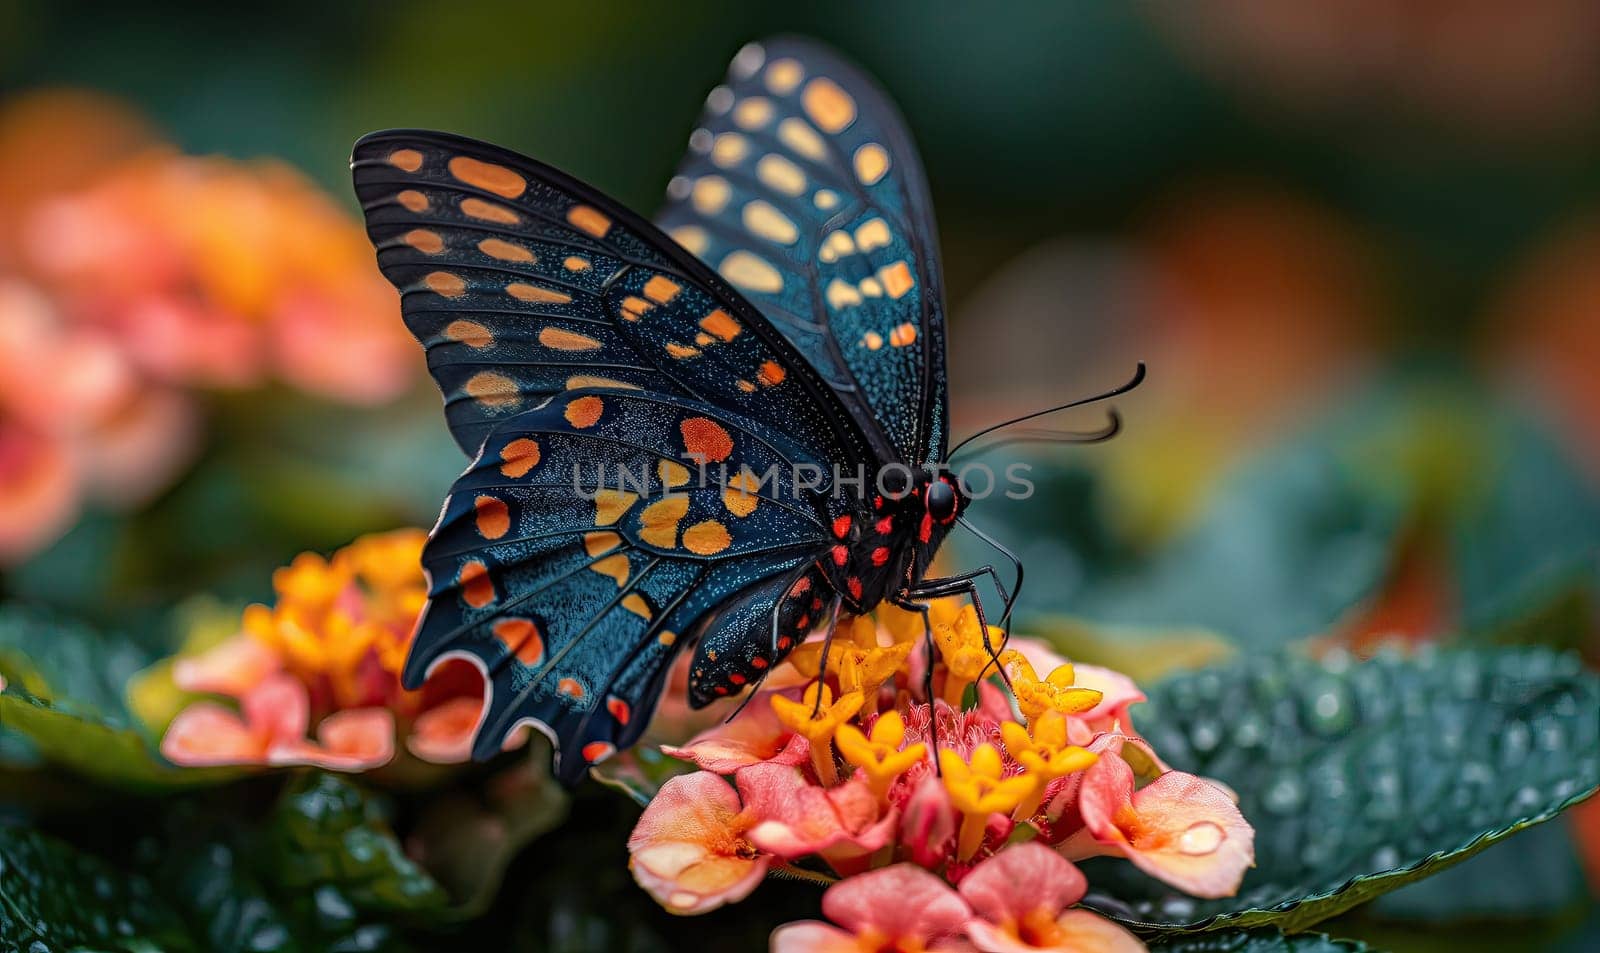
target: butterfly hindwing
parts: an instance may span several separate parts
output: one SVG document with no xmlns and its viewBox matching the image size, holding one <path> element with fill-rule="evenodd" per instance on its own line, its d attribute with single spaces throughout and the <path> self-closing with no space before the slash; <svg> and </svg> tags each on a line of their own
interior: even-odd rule
<svg viewBox="0 0 1600 953">
<path fill-rule="evenodd" d="M 485 671 L 490 690 L 476 741 L 479 756 L 492 755 L 515 726 L 530 721 L 557 740 L 563 778 L 574 781 L 590 763 L 631 742 L 650 715 L 662 675 L 683 636 L 693 636 L 718 607 L 766 577 L 787 578 L 825 542 L 822 501 L 786 484 L 795 462 L 769 429 L 702 404 L 629 392 L 586 389 L 558 396 L 547 405 L 506 420 L 490 433 L 473 465 L 456 481 L 422 559 L 431 583 L 430 599 L 404 672 L 404 684 L 417 688 L 440 658 L 466 655 Z M 693 456 L 709 460 L 706 478 L 684 462 Z M 766 486 L 752 475 L 775 474 Z"/>
<path fill-rule="evenodd" d="M 864 419 L 874 421 L 883 459 L 918 464 L 942 458 L 948 440 L 941 277 L 931 203 L 920 163 L 903 122 L 889 100 L 863 73 L 814 43 L 782 39 L 745 47 L 734 60 L 725 84 L 714 89 L 657 221 L 671 235 L 737 287 L 783 331 Z"/>
</svg>

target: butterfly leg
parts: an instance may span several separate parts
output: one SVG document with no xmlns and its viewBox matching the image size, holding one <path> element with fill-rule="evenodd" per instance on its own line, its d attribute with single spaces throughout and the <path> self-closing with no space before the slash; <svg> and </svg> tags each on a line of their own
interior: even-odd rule
<svg viewBox="0 0 1600 953">
<path fill-rule="evenodd" d="M 924 643 L 926 664 L 923 682 L 924 695 L 929 705 L 929 728 L 931 745 L 934 752 L 936 774 L 942 774 L 938 759 L 938 732 L 933 690 L 933 676 L 935 661 L 935 648 L 929 607 L 925 604 L 914 602 L 904 596 L 892 596 L 889 601 L 901 609 L 920 613 L 924 627 Z"/>
<path fill-rule="evenodd" d="M 831 606 L 829 622 L 823 645 L 820 660 L 816 694 L 812 716 L 815 718 L 819 715 L 822 702 L 822 694 L 827 672 L 827 667 L 831 645 L 837 628 L 842 602 L 842 596 L 836 595 Z"/>
<path fill-rule="evenodd" d="M 970 599 L 976 613 L 985 650 L 1009 691 L 1015 692 L 1009 678 L 999 660 L 999 653 L 1005 646 L 1003 641 L 998 650 L 991 641 L 988 624 L 976 580 L 987 574 L 994 582 L 1002 597 L 1006 598 L 1007 594 L 992 566 L 986 566 L 980 569 L 953 576 L 924 580 L 905 594 L 910 599 L 928 599 L 965 595 Z M 987 671 L 987 665 L 978 678 L 983 678 Z"/>
</svg>

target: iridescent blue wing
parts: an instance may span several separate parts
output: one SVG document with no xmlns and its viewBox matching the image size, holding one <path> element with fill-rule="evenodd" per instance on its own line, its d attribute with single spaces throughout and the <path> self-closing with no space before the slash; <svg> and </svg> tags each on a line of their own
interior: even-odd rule
<svg viewBox="0 0 1600 953">
<path fill-rule="evenodd" d="M 944 320 L 937 238 L 927 187 L 914 144 L 892 103 L 863 73 L 818 45 L 793 38 L 746 46 L 735 58 L 725 84 L 714 89 L 656 222 L 747 295 L 798 347 L 864 421 L 883 457 L 913 464 L 942 459 L 948 443 Z"/>
<path fill-rule="evenodd" d="M 402 316 L 425 347 L 455 438 L 475 461 L 456 483 L 423 556 L 432 592 L 402 679 L 415 688 L 442 657 L 464 656 L 483 667 L 490 690 L 474 753 L 492 755 L 515 726 L 528 722 L 558 741 L 560 776 L 573 782 L 591 762 L 631 743 L 646 724 L 669 661 L 679 645 L 707 631 L 737 646 L 737 654 L 713 653 L 695 689 L 702 701 L 734 674 L 775 662 L 800 633 L 789 629 L 807 614 L 778 603 L 784 589 L 826 545 L 834 463 L 851 468 L 873 459 L 867 438 L 825 381 L 743 297 L 653 226 L 563 173 L 487 144 L 437 133 L 395 132 L 367 136 L 355 147 L 352 170 L 381 268 L 402 294 Z M 802 462 L 820 471 L 816 488 L 794 485 Z M 708 463 L 708 480 L 690 469 L 696 459 Z"/>
</svg>

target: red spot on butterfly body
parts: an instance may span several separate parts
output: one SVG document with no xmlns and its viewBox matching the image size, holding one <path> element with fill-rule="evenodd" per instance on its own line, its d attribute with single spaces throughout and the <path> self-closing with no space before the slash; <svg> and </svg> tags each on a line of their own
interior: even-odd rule
<svg viewBox="0 0 1600 953">
<path fill-rule="evenodd" d="M 892 517 L 884 517 L 875 523 L 875 530 L 878 535 L 888 535 L 892 532 L 893 526 L 893 522 Z"/>
<path fill-rule="evenodd" d="M 874 549 L 871 555 L 871 561 L 876 566 L 881 566 L 885 565 L 889 558 L 890 552 L 887 547 L 879 547 Z"/>
<path fill-rule="evenodd" d="M 843 540 L 849 533 L 852 523 L 850 515 L 842 515 L 833 521 L 833 532 L 836 537 Z"/>
<path fill-rule="evenodd" d="M 843 566 L 848 562 L 849 551 L 847 547 L 842 545 L 837 545 L 832 548 L 831 556 L 836 565 Z"/>
<path fill-rule="evenodd" d="M 852 576 L 847 579 L 847 586 L 853 599 L 860 599 L 863 592 L 863 587 L 859 578 Z"/>
<path fill-rule="evenodd" d="M 735 685 L 741 685 L 745 684 L 747 680 L 745 676 L 739 673 L 732 673 L 729 677 L 730 682 Z"/>
<path fill-rule="evenodd" d="M 933 525 L 932 515 L 924 514 L 919 530 L 919 538 L 921 542 L 925 543 L 930 542 Z"/>
<path fill-rule="evenodd" d="M 750 661 L 750 665 L 754 668 L 760 670 L 766 669 L 769 664 L 768 660 L 762 656 L 755 656 Z"/>
</svg>

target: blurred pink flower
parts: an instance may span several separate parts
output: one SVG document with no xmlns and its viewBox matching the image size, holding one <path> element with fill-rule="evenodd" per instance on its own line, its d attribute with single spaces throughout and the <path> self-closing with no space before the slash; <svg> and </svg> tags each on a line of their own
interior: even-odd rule
<svg viewBox="0 0 1600 953">
<path fill-rule="evenodd" d="M 662 745 L 660 750 L 669 756 L 694 763 L 699 769 L 720 774 L 731 774 L 742 768 L 768 761 L 789 765 L 799 764 L 809 759 L 809 750 L 804 738 L 791 734 L 784 728 L 766 697 L 757 697 L 737 719 L 721 722 L 699 734 L 682 746 Z"/>
<path fill-rule="evenodd" d="M 192 767 L 228 765 L 312 765 L 339 771 L 361 771 L 387 763 L 393 755 L 394 722 L 390 712 L 374 708 L 348 710 L 331 715 L 319 724 L 315 743 L 306 737 L 310 719 L 310 704 L 304 685 L 286 673 L 267 677 L 241 698 L 238 713 L 215 702 L 200 702 L 183 709 L 169 726 L 161 742 L 161 753 L 175 764 Z"/>
</svg>

